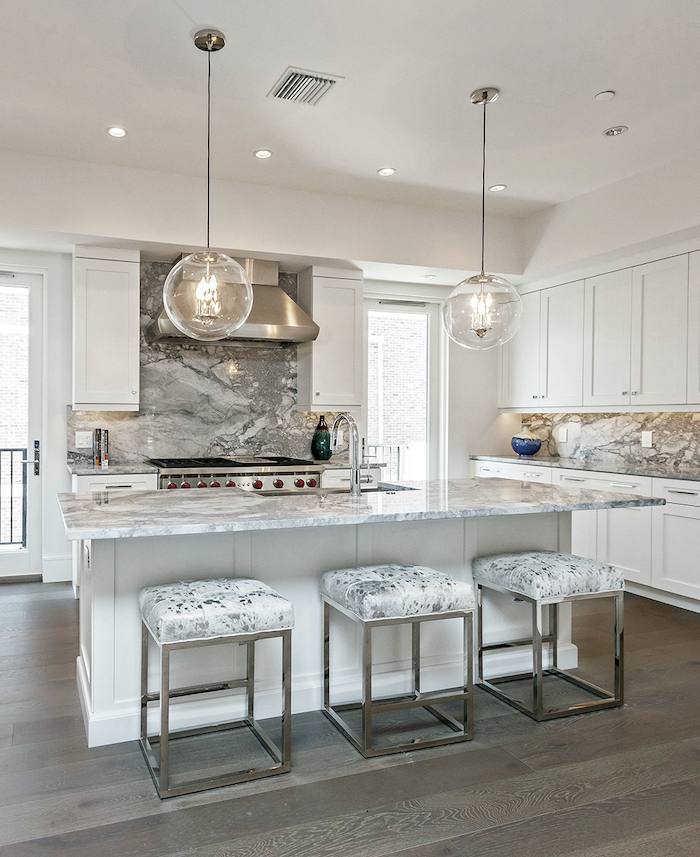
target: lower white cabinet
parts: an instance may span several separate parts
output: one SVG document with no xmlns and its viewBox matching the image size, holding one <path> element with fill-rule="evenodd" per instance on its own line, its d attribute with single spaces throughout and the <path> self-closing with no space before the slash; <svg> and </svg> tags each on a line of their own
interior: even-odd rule
<svg viewBox="0 0 700 857">
<path fill-rule="evenodd" d="M 687 597 L 700 599 L 700 565 L 697 560 L 700 555 L 700 482 L 654 479 L 654 496 L 666 499 L 666 505 L 653 508 L 652 555 L 652 566 L 651 585 L 656 588 Z"/>
</svg>

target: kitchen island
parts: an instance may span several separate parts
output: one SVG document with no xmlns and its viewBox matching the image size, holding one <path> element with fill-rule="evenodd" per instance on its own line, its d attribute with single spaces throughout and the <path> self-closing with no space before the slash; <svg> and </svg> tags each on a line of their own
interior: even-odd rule
<svg viewBox="0 0 700 857">
<path fill-rule="evenodd" d="M 253 576 L 267 582 L 295 604 L 296 623 L 293 638 L 293 711 L 321 708 L 322 668 L 322 614 L 317 585 L 323 570 L 388 562 L 425 564 L 465 580 L 470 578 L 470 562 L 476 555 L 521 549 L 569 550 L 571 511 L 662 504 L 658 499 L 506 481 L 465 479 L 403 484 L 395 490 L 365 492 L 356 500 L 345 493 L 263 496 L 241 490 L 109 492 L 57 495 L 68 538 L 80 542 L 80 650 L 77 666 L 79 692 L 90 746 L 135 739 L 138 735 L 140 626 L 137 596 L 142 587 L 181 579 Z M 404 691 L 410 647 L 405 627 L 393 627 L 377 635 L 377 689 L 380 694 Z M 424 668 L 427 683 L 453 680 L 459 663 L 459 628 L 450 621 L 426 630 Z M 183 652 L 181 662 L 173 667 L 174 683 L 193 683 L 230 677 L 237 659 L 236 646 L 221 646 L 214 659 L 209 648 Z M 337 626 L 335 698 L 351 698 L 359 692 L 355 625 L 348 621 Z M 495 592 L 485 607 L 485 642 L 505 633 L 522 637 L 530 612 Z M 259 716 L 277 713 L 279 696 L 275 682 L 279 653 L 270 640 L 257 657 Z M 196 722 L 202 713 L 192 702 L 173 706 L 173 723 L 177 728 Z M 576 650 L 569 644 L 571 628 L 563 616 L 561 666 L 575 664 Z M 516 656 L 508 650 L 492 659 L 490 672 L 512 671 Z M 214 720 L 230 711 L 231 699 L 226 697 L 214 704 Z"/>
</svg>

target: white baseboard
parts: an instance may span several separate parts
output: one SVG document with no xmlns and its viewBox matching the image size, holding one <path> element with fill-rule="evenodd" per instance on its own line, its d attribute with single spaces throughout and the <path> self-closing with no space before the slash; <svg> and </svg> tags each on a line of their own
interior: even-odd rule
<svg viewBox="0 0 700 857">
<path fill-rule="evenodd" d="M 66 557 L 44 557 L 42 560 L 42 579 L 44 583 L 63 582 L 70 582 L 72 578 L 71 556 Z"/>
<path fill-rule="evenodd" d="M 688 597 L 667 592 L 640 584 L 626 581 L 624 586 L 628 592 L 653 600 L 664 603 L 694 612 L 700 613 L 700 601 Z"/>
</svg>

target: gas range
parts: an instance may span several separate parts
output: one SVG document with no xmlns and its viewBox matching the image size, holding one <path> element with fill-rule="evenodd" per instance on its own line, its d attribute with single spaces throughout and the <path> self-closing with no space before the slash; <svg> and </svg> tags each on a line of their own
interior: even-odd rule
<svg viewBox="0 0 700 857">
<path fill-rule="evenodd" d="M 230 457 L 194 458 L 162 458 L 150 459 L 149 463 L 159 468 L 159 488 L 172 489 L 235 487 L 267 494 L 289 491 L 311 491 L 319 487 L 323 465 L 306 460 L 277 456 L 234 456 Z"/>
</svg>

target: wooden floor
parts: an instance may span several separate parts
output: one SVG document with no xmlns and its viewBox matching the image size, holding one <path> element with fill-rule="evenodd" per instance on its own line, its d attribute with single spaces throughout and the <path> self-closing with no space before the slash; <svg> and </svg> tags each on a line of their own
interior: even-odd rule
<svg viewBox="0 0 700 857">
<path fill-rule="evenodd" d="M 0 851 L 4 857 L 51 854 L 75 857 L 170 855 L 277 857 L 364 857 L 368 855 L 484 857 L 648 857 L 700 855 L 700 616 L 629 595 L 626 604 L 627 706 L 539 725 L 478 690 L 475 704 L 475 740 L 470 743 L 371 760 L 363 760 L 318 712 L 294 717 L 293 772 L 282 776 L 163 802 L 157 798 L 136 743 L 87 749 L 76 694 L 77 606 L 67 585 L 16 584 L 0 586 Z M 594 666 L 603 642 L 602 617 L 597 606 L 577 614 L 575 627 L 585 656 Z"/>
</svg>

